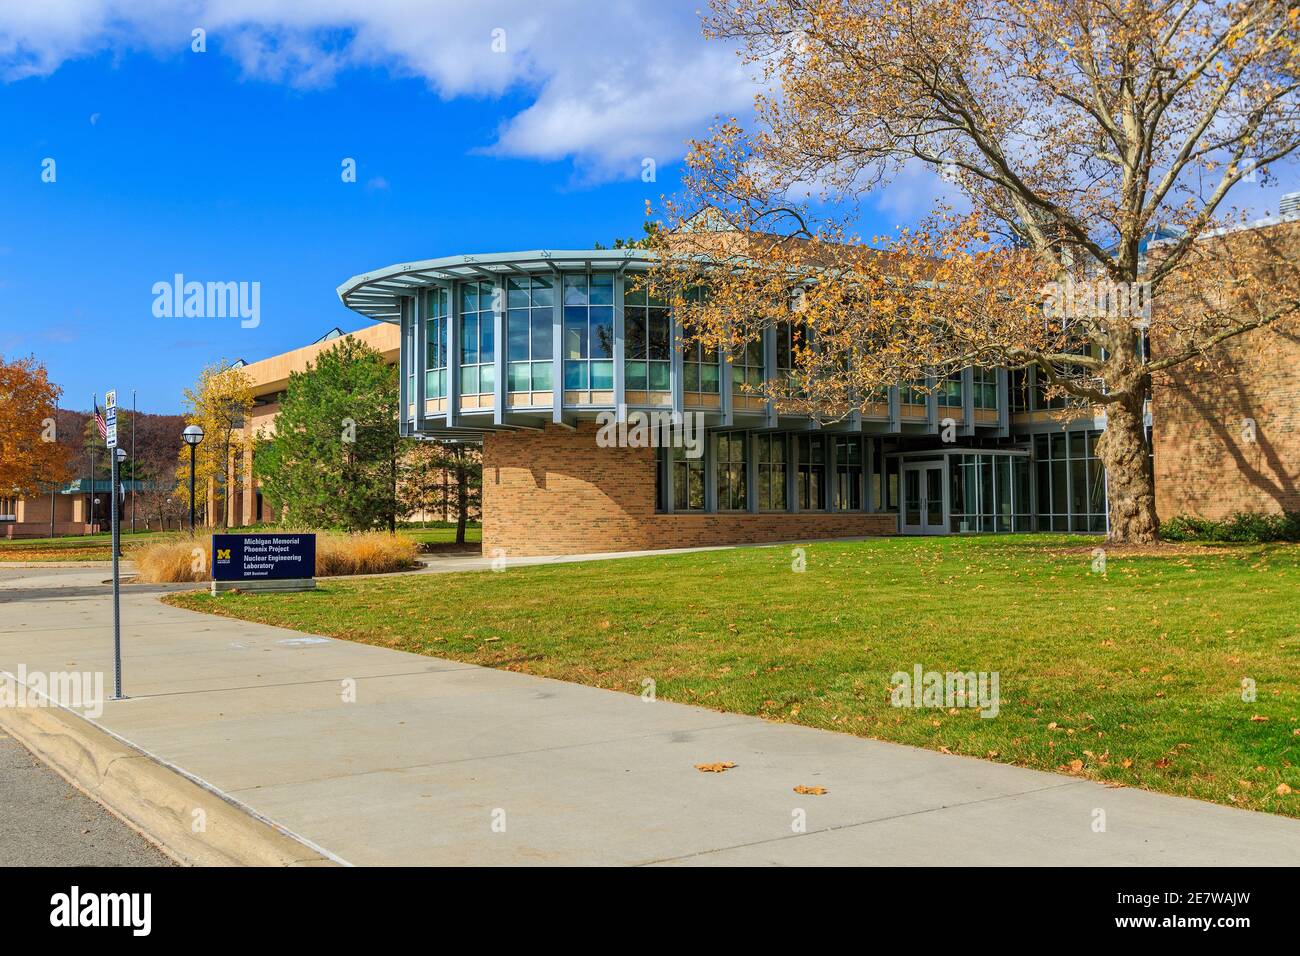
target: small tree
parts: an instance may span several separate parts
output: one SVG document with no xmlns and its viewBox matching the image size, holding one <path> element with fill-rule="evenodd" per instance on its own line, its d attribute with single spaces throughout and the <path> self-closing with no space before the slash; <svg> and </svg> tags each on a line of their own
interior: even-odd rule
<svg viewBox="0 0 1300 956">
<path fill-rule="evenodd" d="M 798 327 L 792 375 L 771 388 L 773 399 L 834 417 L 875 402 L 884 386 L 939 380 L 970 366 L 1036 369 L 1052 391 L 1106 415 L 1107 427 L 1097 452 L 1107 468 L 1111 537 L 1117 541 L 1153 542 L 1158 529 L 1142 410 L 1155 375 L 1201 358 L 1227 338 L 1294 320 L 1300 305 L 1294 257 L 1279 256 L 1273 236 L 1206 242 L 1215 228 L 1233 223 L 1225 198 L 1243 179 L 1261 176 L 1300 145 L 1296 4 L 1263 0 L 716 0 L 705 32 L 740 42 L 743 55 L 779 92 L 758 98 L 754 130 L 724 121 L 688 156 L 687 203 L 669 208 L 673 229 L 657 234 L 656 247 L 667 254 L 652 281 L 696 338 L 732 351 L 784 322 Z M 850 230 L 854 202 L 889 183 L 901 170 L 928 169 L 944 178 L 967 210 L 956 214 L 939 204 L 917 228 L 864 244 Z M 1168 240 L 1148 249 L 1158 230 Z"/>
<path fill-rule="evenodd" d="M 49 381 L 45 368 L 33 357 L 7 362 L 0 355 L 0 492 L 6 495 L 23 496 L 32 495 L 68 480 L 71 468 L 68 444 L 59 442 L 55 406 L 62 390 Z"/>
<path fill-rule="evenodd" d="M 259 449 L 257 465 L 265 496 L 293 523 L 363 529 L 386 527 L 394 531 L 399 508 L 397 499 L 398 457 L 402 446 L 397 424 L 397 381 L 395 368 L 386 364 L 377 350 L 346 336 L 301 372 L 291 373 L 276 421 L 276 434 Z"/>
<path fill-rule="evenodd" d="M 195 473 L 195 493 L 197 502 L 207 504 L 209 482 L 217 489 L 217 499 L 212 502 L 214 509 L 219 500 L 221 506 L 217 511 L 217 523 L 224 529 L 227 524 L 227 501 L 232 489 L 226 487 L 227 468 L 242 441 L 243 424 L 252 411 L 254 402 L 251 381 L 242 369 L 223 362 L 204 368 L 195 387 L 184 390 L 185 424 L 197 424 L 204 430 L 204 437 L 197 450 Z M 188 497 L 189 467 L 189 447 L 181 445 L 176 467 L 177 493 Z"/>
<path fill-rule="evenodd" d="M 466 523 L 481 507 L 482 466 L 480 449 L 463 443 L 421 440 L 411 443 L 401 456 L 399 479 L 399 494 L 403 513 L 441 511 L 446 515 L 454 514 L 457 522 L 456 544 L 464 544 Z"/>
</svg>

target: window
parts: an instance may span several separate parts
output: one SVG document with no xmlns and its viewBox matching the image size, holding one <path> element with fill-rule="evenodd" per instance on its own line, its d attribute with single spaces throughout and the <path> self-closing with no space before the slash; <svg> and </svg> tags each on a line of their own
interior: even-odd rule
<svg viewBox="0 0 1300 956">
<path fill-rule="evenodd" d="M 670 389 L 671 325 L 669 310 L 661 300 L 648 297 L 645 288 L 636 288 L 632 279 L 628 279 L 624 299 L 625 389 L 635 391 L 666 391 Z"/>
<path fill-rule="evenodd" d="M 898 459 L 890 456 L 899 449 L 896 443 L 889 442 L 882 438 L 867 439 L 872 442 L 871 504 L 875 512 L 889 512 L 898 510 L 899 500 L 898 488 L 899 484 L 899 470 Z"/>
<path fill-rule="evenodd" d="M 959 407 L 963 405 L 962 373 L 958 372 L 948 376 L 939 384 L 937 402 L 939 406 Z"/>
<path fill-rule="evenodd" d="M 405 341 L 402 347 L 402 356 L 407 364 L 406 370 L 406 402 L 412 404 L 416 401 L 415 390 L 415 359 L 417 354 L 415 350 L 416 336 L 416 322 L 411 309 L 404 305 L 402 311 L 406 322 Z M 402 416 L 406 418 L 408 409 L 402 408 Z"/>
<path fill-rule="evenodd" d="M 927 403 L 928 393 L 924 384 L 908 384 L 900 387 L 900 405 L 924 405 Z"/>
<path fill-rule="evenodd" d="M 1039 530 L 1090 532 L 1104 532 L 1106 521 L 1106 506 L 1104 468 L 1095 453 L 1095 443 L 1101 433 L 1095 430 L 1076 430 L 1035 435 L 1034 443 L 1038 484 L 1037 497 Z"/>
<path fill-rule="evenodd" d="M 715 348 L 706 349 L 701 343 L 696 342 L 686 346 L 683 351 L 683 390 L 687 393 L 708 393 L 717 394 L 719 390 L 718 354 Z M 685 401 L 691 403 L 689 397 Z"/>
<path fill-rule="evenodd" d="M 553 387 L 553 359 L 554 286 L 551 276 L 512 277 L 507 280 L 507 336 L 508 390 L 512 392 L 550 392 Z"/>
<path fill-rule="evenodd" d="M 494 283 L 490 280 L 465 282 L 461 284 L 460 391 L 462 395 L 477 395 L 493 392 L 495 383 L 494 354 L 494 303 Z"/>
<path fill-rule="evenodd" d="M 856 438 L 836 438 L 835 442 L 836 496 L 836 509 L 858 511 L 863 508 L 863 448 L 861 440 Z"/>
<path fill-rule="evenodd" d="M 786 471 L 787 465 L 787 436 L 783 434 L 765 434 L 756 436 L 757 456 L 757 506 L 760 511 L 788 511 Z"/>
<path fill-rule="evenodd" d="M 748 506 L 747 502 L 746 459 L 746 435 L 742 433 L 721 434 L 717 438 L 717 466 L 716 470 L 717 482 L 717 509 L 722 510 L 746 510 Z"/>
<path fill-rule="evenodd" d="M 797 469 L 796 478 L 799 509 L 809 511 L 824 510 L 826 506 L 825 497 L 826 476 L 825 453 L 825 440 L 823 436 L 796 436 L 798 448 Z"/>
<path fill-rule="evenodd" d="M 778 373 L 791 373 L 795 367 L 797 351 L 801 343 L 802 333 L 796 324 L 792 322 L 779 322 L 776 327 L 775 333 L 776 343 L 775 356 Z"/>
<path fill-rule="evenodd" d="M 670 449 L 673 479 L 674 510 L 679 512 L 692 511 L 703 511 L 705 507 L 704 482 L 704 457 L 688 458 L 684 447 L 674 447 Z"/>
<path fill-rule="evenodd" d="M 1027 368 L 1010 370 L 1009 375 L 1010 411 L 1014 413 L 1023 413 L 1031 410 L 1030 388 L 1031 370 Z"/>
<path fill-rule="evenodd" d="M 762 387 L 765 380 L 764 348 L 762 340 L 746 342 L 733 356 L 732 367 L 733 390 L 738 393 L 743 392 L 752 394 Z"/>
<path fill-rule="evenodd" d="M 441 398 L 447 396 L 447 377 L 448 355 L 447 347 L 450 293 L 447 288 L 434 288 L 425 293 L 424 313 L 426 317 L 426 398 Z"/>
<path fill-rule="evenodd" d="M 950 457 L 950 510 L 951 530 L 958 532 L 1004 532 L 1032 530 L 1030 490 L 1030 460 L 1022 455 L 965 454 Z"/>
<path fill-rule="evenodd" d="M 997 382 L 996 371 L 988 368 L 976 367 L 973 371 L 973 407 L 977 409 L 996 410 L 998 406 L 997 395 Z"/>
<path fill-rule="evenodd" d="M 613 273 L 577 274 L 568 273 L 562 276 L 562 293 L 564 328 L 564 386 L 566 390 L 608 391 L 613 389 Z"/>
<path fill-rule="evenodd" d="M 655 485 L 655 507 L 657 512 L 666 512 L 671 510 L 667 492 L 668 487 L 667 476 L 667 469 L 672 466 L 669 454 L 669 446 L 660 445 L 656 450 Z"/>
</svg>

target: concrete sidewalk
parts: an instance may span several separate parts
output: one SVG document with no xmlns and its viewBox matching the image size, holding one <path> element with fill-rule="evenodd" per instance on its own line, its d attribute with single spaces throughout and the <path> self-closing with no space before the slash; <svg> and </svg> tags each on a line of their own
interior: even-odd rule
<svg viewBox="0 0 1300 956">
<path fill-rule="evenodd" d="M 1300 863 L 1300 822 L 965 758 L 637 697 L 167 608 L 153 594 L 128 589 L 123 605 L 126 702 L 108 702 L 95 723 L 349 864 L 930 864 L 1267 865 Z M 111 685 L 110 596 L 78 571 L 8 572 L 0 565 L 0 671 L 104 670 Z M 737 767 L 722 774 L 698 772 L 695 764 L 732 760 Z M 795 794 L 799 785 L 826 787 L 823 796 Z M 1095 810 L 1105 811 L 1106 832 L 1093 832 Z M 356 703 L 343 702 L 349 682 L 355 682 Z M 807 832 L 793 831 L 802 815 Z"/>
</svg>

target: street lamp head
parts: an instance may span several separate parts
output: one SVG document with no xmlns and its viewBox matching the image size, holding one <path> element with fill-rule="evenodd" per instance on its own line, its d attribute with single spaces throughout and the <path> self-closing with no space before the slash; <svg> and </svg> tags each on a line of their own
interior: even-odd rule
<svg viewBox="0 0 1300 956">
<path fill-rule="evenodd" d="M 128 455 L 124 448 L 119 447 L 115 449 L 116 460 L 120 463 L 123 462 L 127 459 Z"/>
<path fill-rule="evenodd" d="M 185 443 L 193 446 L 197 445 L 203 440 L 204 434 L 203 429 L 197 425 L 189 425 L 183 431 L 182 436 Z"/>
</svg>

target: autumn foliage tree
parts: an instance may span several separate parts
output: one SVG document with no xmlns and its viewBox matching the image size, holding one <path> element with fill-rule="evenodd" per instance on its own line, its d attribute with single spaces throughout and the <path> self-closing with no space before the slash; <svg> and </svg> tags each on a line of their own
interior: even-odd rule
<svg viewBox="0 0 1300 956">
<path fill-rule="evenodd" d="M 200 505 L 207 503 L 210 482 L 222 506 L 216 509 L 217 521 L 224 528 L 228 510 L 223 506 L 233 490 L 226 487 L 229 463 L 243 448 L 243 426 L 254 405 L 251 381 L 242 368 L 231 366 L 223 360 L 203 369 L 195 386 L 184 391 L 185 423 L 198 425 L 204 430 L 204 438 L 197 448 L 195 472 L 195 496 Z M 190 473 L 190 455 L 188 446 L 181 445 L 176 466 L 177 495 L 187 496 Z"/>
<path fill-rule="evenodd" d="M 62 389 L 50 382 L 45 368 L 33 357 L 7 361 L 0 355 L 0 493 L 19 497 L 47 490 L 54 484 L 62 483 L 72 477 L 68 446 L 57 441 L 56 404 Z"/>
<path fill-rule="evenodd" d="M 833 417 L 867 405 L 887 386 L 938 381 L 966 367 L 1036 368 L 1052 391 L 1107 417 L 1098 452 L 1107 469 L 1111 536 L 1118 541 L 1153 542 L 1158 532 L 1143 415 L 1154 375 L 1204 358 L 1229 337 L 1294 324 L 1300 299 L 1295 264 L 1269 236 L 1220 231 L 1240 220 L 1227 201 L 1241 181 L 1262 177 L 1300 146 L 1296 4 L 1270 0 L 715 0 L 705 33 L 735 41 L 771 91 L 757 99 L 753 124 L 724 121 L 691 148 L 683 198 L 668 203 L 668 227 L 652 238 L 663 257 L 650 282 L 676 309 L 690 336 L 733 352 L 774 325 L 793 322 L 800 332 L 791 375 L 765 387 L 775 401 Z M 952 197 L 911 229 L 865 241 L 852 232 L 858 201 L 916 169 L 928 169 L 950 185 Z"/>
</svg>

